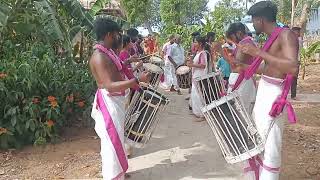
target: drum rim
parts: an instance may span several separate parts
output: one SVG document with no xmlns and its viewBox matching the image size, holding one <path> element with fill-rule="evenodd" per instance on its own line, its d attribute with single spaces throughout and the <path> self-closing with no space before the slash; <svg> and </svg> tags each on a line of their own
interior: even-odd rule
<svg viewBox="0 0 320 180">
<path fill-rule="evenodd" d="M 163 72 L 163 69 L 160 67 L 152 63 L 144 63 L 143 66 L 145 68 L 147 69 L 145 70 L 150 71 L 154 73 L 159 73 L 159 74 Z M 145 67 L 146 66 L 144 65 L 148 65 L 156 67 L 158 70 L 159 71 L 152 71 L 152 70 Z"/>
<path fill-rule="evenodd" d="M 164 61 L 161 57 L 157 56 L 151 56 L 150 59 L 151 62 L 163 62 Z M 159 61 L 154 61 L 154 59 L 157 59 Z"/>
<path fill-rule="evenodd" d="M 149 87 L 144 87 L 143 85 L 142 89 L 143 91 L 139 93 L 142 94 L 145 90 L 147 92 L 148 91 L 153 93 L 160 97 L 159 99 L 162 101 L 162 100 L 167 102 L 166 103 L 166 105 L 169 101 L 169 99 L 164 95 L 154 89 Z M 163 99 L 160 99 L 161 98 Z"/>
<path fill-rule="evenodd" d="M 191 68 L 185 65 L 183 65 L 179 66 L 176 70 L 176 74 L 179 75 L 183 75 L 188 73 L 191 72 Z M 188 72 L 183 74 L 178 73 L 179 68 L 181 68 L 182 67 L 187 67 L 188 68 Z"/>
<path fill-rule="evenodd" d="M 208 73 L 208 74 L 204 76 L 200 76 L 195 78 L 196 81 L 199 81 L 210 78 L 216 75 L 221 75 L 221 73 L 219 72 L 210 72 L 212 73 Z"/>
<path fill-rule="evenodd" d="M 218 100 L 214 101 L 209 104 L 208 104 L 201 109 L 202 112 L 205 113 L 225 103 L 227 103 L 227 101 L 229 101 L 233 99 L 237 99 L 235 98 L 239 97 L 239 93 L 235 91 L 233 92 L 232 92 L 227 95 L 222 97 Z"/>
</svg>

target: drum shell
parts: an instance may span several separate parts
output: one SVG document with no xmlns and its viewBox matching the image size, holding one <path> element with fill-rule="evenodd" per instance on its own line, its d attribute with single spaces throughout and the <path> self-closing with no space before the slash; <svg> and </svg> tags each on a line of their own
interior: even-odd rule
<svg viewBox="0 0 320 180">
<path fill-rule="evenodd" d="M 236 92 L 230 94 L 226 97 L 222 97 L 219 101 L 215 101 L 204 107 L 202 111 L 216 138 L 220 147 L 225 158 L 228 163 L 235 163 L 243 161 L 248 159 L 260 153 L 264 150 L 264 143 L 262 138 L 258 132 L 255 124 L 251 116 L 247 113 L 240 100 L 239 96 Z"/>
<path fill-rule="evenodd" d="M 168 101 L 164 96 L 159 93 L 148 88 L 148 91 L 144 90 L 140 92 L 138 92 L 140 101 L 136 101 L 134 105 L 133 112 L 141 112 L 136 116 L 136 120 L 130 128 L 126 128 L 126 133 L 128 138 L 133 141 L 140 143 L 151 126 L 152 126 L 153 120 L 157 114 L 159 110 L 159 107 L 166 105 Z M 153 93 L 155 94 L 151 94 L 150 91 Z M 150 105 L 147 104 L 152 104 Z"/>
<path fill-rule="evenodd" d="M 204 77 L 198 78 L 197 77 L 196 82 L 198 90 L 202 98 L 203 103 L 206 105 L 210 104 L 211 102 L 219 100 L 222 97 L 226 94 L 225 86 L 224 86 L 222 77 L 220 73 L 210 73 L 205 79 Z"/>
<path fill-rule="evenodd" d="M 191 79 L 192 81 L 192 73 L 190 69 L 188 72 L 183 74 L 178 74 L 180 73 L 176 72 L 177 80 L 179 88 L 184 89 L 192 88 L 191 87 L 192 83 Z"/>
</svg>

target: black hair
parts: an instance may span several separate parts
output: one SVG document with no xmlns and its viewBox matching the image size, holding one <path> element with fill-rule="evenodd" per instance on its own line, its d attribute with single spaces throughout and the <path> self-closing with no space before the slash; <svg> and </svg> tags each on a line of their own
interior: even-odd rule
<svg viewBox="0 0 320 180">
<path fill-rule="evenodd" d="M 227 37 L 229 37 L 233 34 L 235 34 L 239 31 L 243 33 L 244 34 L 246 34 L 246 28 L 244 24 L 240 22 L 238 22 L 234 23 L 230 24 L 230 25 L 227 31 Z"/>
<path fill-rule="evenodd" d="M 133 37 L 139 36 L 137 35 L 139 34 L 138 30 L 134 29 L 135 28 L 131 28 L 127 30 L 127 32 L 128 36 Z"/>
<path fill-rule="evenodd" d="M 197 42 L 203 47 L 206 52 L 207 56 L 207 60 L 208 62 L 207 61 L 208 67 L 210 63 L 211 49 L 208 43 L 207 42 L 206 37 L 202 36 L 197 36 L 196 39 Z"/>
<path fill-rule="evenodd" d="M 130 37 L 126 35 L 123 35 L 122 38 L 122 44 L 123 48 L 128 45 L 131 41 L 130 42 Z"/>
<path fill-rule="evenodd" d="M 251 6 L 251 7 L 247 13 L 247 14 L 252 16 L 255 17 L 262 17 L 271 22 L 276 22 L 276 19 L 278 10 L 276 4 L 270 1 L 261 1 Z"/>
<path fill-rule="evenodd" d="M 93 27 L 96 36 L 96 40 L 99 41 L 103 41 L 107 33 L 114 32 L 120 32 L 121 30 L 120 26 L 114 21 L 110 19 L 103 17 L 98 17 L 94 22 L 94 29 Z"/>
<path fill-rule="evenodd" d="M 213 32 L 208 32 L 207 35 L 208 40 L 211 36 L 211 38 L 215 38 L 215 35 L 217 35 Z"/>
<path fill-rule="evenodd" d="M 200 32 L 196 31 L 197 32 L 194 32 L 190 35 L 193 37 L 200 36 Z"/>
<path fill-rule="evenodd" d="M 253 37 L 253 34 L 250 32 L 248 32 L 247 35 L 251 37 Z"/>
</svg>

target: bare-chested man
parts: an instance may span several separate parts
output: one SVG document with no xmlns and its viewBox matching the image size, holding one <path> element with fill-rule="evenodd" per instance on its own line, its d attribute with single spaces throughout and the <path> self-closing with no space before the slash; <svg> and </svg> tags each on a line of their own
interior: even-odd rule
<svg viewBox="0 0 320 180">
<path fill-rule="evenodd" d="M 284 117 L 281 115 L 275 118 L 269 115 L 271 109 L 273 104 L 282 93 L 284 86 L 289 78 L 285 78 L 289 75 L 296 75 L 298 68 L 298 40 L 295 34 L 290 29 L 279 29 L 276 24 L 277 6 L 270 1 L 261 1 L 252 6 L 248 11 L 248 15 L 251 15 L 254 27 L 257 33 L 265 33 L 269 36 L 273 36 L 276 32 L 280 32 L 276 40 L 274 41 L 269 50 L 264 51 L 251 44 L 238 45 L 242 53 L 250 55 L 254 57 L 261 57 L 264 61 L 264 66 L 261 70 L 262 76 L 258 86 L 256 101 L 253 111 L 253 117 L 256 123 L 259 132 L 266 141 L 265 144 L 265 149 L 261 157 L 257 156 L 255 159 L 258 166 L 251 165 L 251 169 L 247 168 L 248 171 L 255 171 L 260 178 L 260 180 L 275 180 L 279 179 L 281 160 L 281 155 L 282 135 L 284 123 Z M 281 99 L 287 104 L 286 99 Z"/>
<path fill-rule="evenodd" d="M 128 93 L 128 89 L 138 85 L 140 81 L 143 82 L 148 82 L 149 77 L 149 73 L 142 73 L 139 78 L 126 79 L 124 66 L 122 67 L 121 61 L 111 48 L 116 49 L 121 41 L 120 36 L 120 28 L 116 22 L 105 18 L 99 18 L 95 21 L 94 28 L 98 43 L 92 55 L 89 63 L 91 71 L 96 81 L 98 88 L 94 102 L 91 116 L 96 121 L 95 130 L 101 140 L 102 173 L 104 179 L 108 180 L 119 179 L 123 179 L 128 166 L 127 158 L 124 146 L 124 131 L 125 109 L 126 94 Z"/>
</svg>

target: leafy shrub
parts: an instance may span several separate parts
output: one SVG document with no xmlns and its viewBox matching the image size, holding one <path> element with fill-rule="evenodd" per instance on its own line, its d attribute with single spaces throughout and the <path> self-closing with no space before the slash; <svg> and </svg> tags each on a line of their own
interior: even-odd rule
<svg viewBox="0 0 320 180">
<path fill-rule="evenodd" d="M 42 144 L 56 140 L 58 134 L 62 127 L 68 124 L 68 120 L 76 114 L 84 112 L 86 108 L 90 108 L 90 102 L 92 101 L 95 84 L 91 77 L 86 64 L 76 64 L 69 60 L 61 59 L 57 58 L 50 46 L 39 43 L 37 44 L 27 45 L 23 48 L 18 44 L 14 44 L 7 40 L 2 48 L 3 54 L 0 55 L 0 97 L 1 101 L 0 106 L 0 148 L 20 147 L 26 144 Z M 21 49 L 26 49 L 25 51 L 19 52 Z"/>
</svg>

